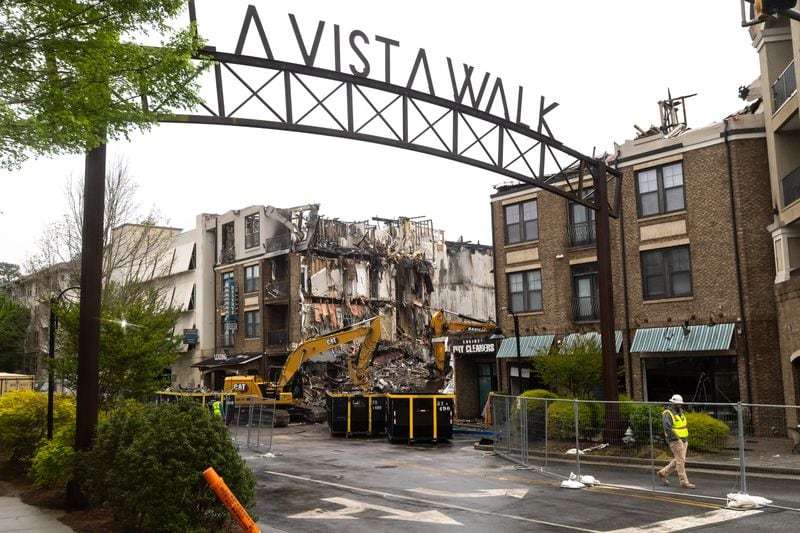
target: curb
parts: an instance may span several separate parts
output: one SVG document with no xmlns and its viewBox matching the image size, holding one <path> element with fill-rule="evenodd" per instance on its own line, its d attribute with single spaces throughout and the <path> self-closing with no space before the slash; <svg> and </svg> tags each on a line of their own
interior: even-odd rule
<svg viewBox="0 0 800 533">
<path fill-rule="evenodd" d="M 656 460 L 652 463 L 646 459 L 606 456 L 599 456 L 581 455 L 580 460 L 587 463 L 638 466 L 645 467 L 666 465 L 670 461 L 662 460 Z M 760 466 L 751 466 L 745 465 L 745 473 L 750 474 L 773 474 L 795 476 L 800 476 L 800 469 L 795 468 Z M 739 464 L 735 465 L 720 463 L 707 462 L 687 461 L 685 467 L 695 469 L 711 469 L 721 471 L 738 473 L 740 471 Z M 475 443 L 473 446 L 475 450 L 494 452 L 496 451 L 493 445 Z M 549 455 L 547 459 L 562 462 L 572 462 L 571 460 L 560 456 Z M 544 458 L 543 452 L 529 452 L 529 456 Z"/>
</svg>

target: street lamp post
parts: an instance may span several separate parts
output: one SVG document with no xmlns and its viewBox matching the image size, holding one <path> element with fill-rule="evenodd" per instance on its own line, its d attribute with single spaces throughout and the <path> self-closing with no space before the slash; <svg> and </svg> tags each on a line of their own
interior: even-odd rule
<svg viewBox="0 0 800 533">
<path fill-rule="evenodd" d="M 516 313 L 508 307 L 503 307 L 499 310 L 504 310 L 512 316 L 513 321 L 516 346 L 516 357 L 520 387 L 522 390 L 519 392 L 524 392 L 524 386 L 522 373 L 521 350 L 521 344 L 519 328 L 519 321 Z M 511 393 L 511 373 L 509 368 L 508 378 L 509 376 L 509 393 Z"/>
<path fill-rule="evenodd" d="M 50 299 L 49 322 L 49 338 L 48 353 L 49 357 L 48 374 L 48 399 L 47 422 L 47 439 L 52 441 L 53 435 L 54 403 L 54 397 L 55 381 L 53 369 L 53 364 L 55 356 L 55 337 L 57 325 L 57 318 L 54 311 L 54 306 L 62 297 L 68 291 L 74 289 L 81 289 L 77 286 L 71 286 L 61 291 L 58 296 Z"/>
</svg>

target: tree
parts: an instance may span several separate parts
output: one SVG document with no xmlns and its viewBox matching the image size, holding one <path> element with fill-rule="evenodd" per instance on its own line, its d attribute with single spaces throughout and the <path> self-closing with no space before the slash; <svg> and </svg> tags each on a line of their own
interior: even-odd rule
<svg viewBox="0 0 800 533">
<path fill-rule="evenodd" d="M 160 212 L 154 207 L 144 212 L 137 198 L 138 186 L 123 159 L 116 159 L 111 165 L 106 174 L 104 226 L 103 231 L 103 257 L 102 280 L 104 286 L 113 279 L 118 284 L 147 281 L 166 274 L 169 266 L 170 237 L 179 230 L 167 227 Z M 59 219 L 47 225 L 39 241 L 37 253 L 28 258 L 26 269 L 31 272 L 43 272 L 55 265 L 66 265 L 72 279 L 80 279 L 80 265 L 78 259 L 81 253 L 83 224 L 83 178 L 77 179 L 70 178 L 65 191 L 67 210 Z"/>
<path fill-rule="evenodd" d="M 591 337 L 583 336 L 568 344 L 563 343 L 558 350 L 539 354 L 533 358 L 534 367 L 544 384 L 551 390 L 560 394 L 570 394 L 572 398 L 588 399 L 597 388 L 602 384 L 603 376 L 603 361 L 602 354 L 599 344 Z"/>
<path fill-rule="evenodd" d="M 185 0 L 49 0 L 43 3 L 24 0 L 4 0 L 0 5 L 0 168 L 16 168 L 29 156 L 87 152 L 109 140 L 127 138 L 131 130 L 149 128 L 163 114 L 175 108 L 192 108 L 199 103 L 197 77 L 203 68 L 190 59 L 203 46 L 192 27 L 176 30 L 170 26 L 185 7 Z M 160 46 L 145 46 L 125 40 L 135 38 L 160 38 Z"/>
<path fill-rule="evenodd" d="M 24 341 L 27 331 L 30 315 L 28 310 L 18 303 L 7 298 L 4 294 L 0 292 L 0 370 L 10 372 L 19 371 L 19 357 L 24 350 Z"/>
<path fill-rule="evenodd" d="M 164 369 L 179 358 L 178 348 L 182 342 L 181 337 L 173 335 L 174 325 L 181 311 L 166 306 L 155 287 L 144 287 L 140 290 L 130 291 L 111 282 L 104 290 L 101 319 L 99 391 L 102 398 L 108 400 L 121 396 L 138 395 L 161 389 L 165 385 L 158 379 Z M 55 308 L 60 324 L 58 335 L 62 356 L 55 359 L 53 366 L 57 377 L 64 380 L 68 386 L 74 387 L 77 382 L 78 331 L 80 304 L 67 302 Z"/>
<path fill-rule="evenodd" d="M 0 262 L 0 285 L 8 283 L 20 277 L 20 269 L 18 265 L 10 263 L 4 262 Z"/>
</svg>

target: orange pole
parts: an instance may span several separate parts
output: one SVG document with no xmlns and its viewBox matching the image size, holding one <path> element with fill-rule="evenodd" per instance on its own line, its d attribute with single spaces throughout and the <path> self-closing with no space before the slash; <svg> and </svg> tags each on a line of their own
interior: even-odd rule
<svg viewBox="0 0 800 533">
<path fill-rule="evenodd" d="M 204 477 L 212 489 L 216 494 L 245 533 L 260 533 L 259 529 L 241 504 L 224 482 L 222 477 L 219 476 L 211 466 L 202 473 Z"/>
</svg>

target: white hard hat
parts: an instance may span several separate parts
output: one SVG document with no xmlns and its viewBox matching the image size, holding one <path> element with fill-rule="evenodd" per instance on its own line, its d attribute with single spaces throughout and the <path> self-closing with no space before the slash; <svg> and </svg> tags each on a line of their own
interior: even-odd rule
<svg viewBox="0 0 800 533">
<path fill-rule="evenodd" d="M 670 399 L 669 402 L 675 404 L 684 404 L 682 396 L 678 394 L 674 394 Z"/>
</svg>

